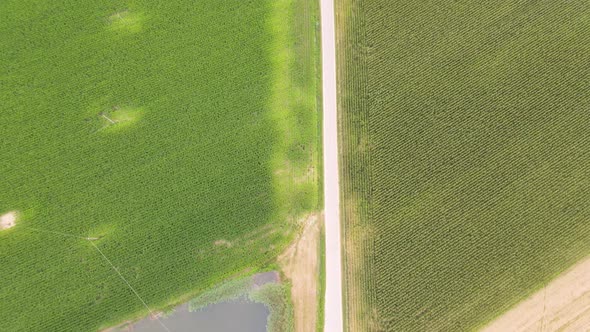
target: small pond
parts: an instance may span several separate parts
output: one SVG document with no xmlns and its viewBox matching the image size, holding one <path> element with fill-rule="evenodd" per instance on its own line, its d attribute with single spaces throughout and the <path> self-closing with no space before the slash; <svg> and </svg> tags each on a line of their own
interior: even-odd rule
<svg viewBox="0 0 590 332">
<path fill-rule="evenodd" d="M 160 321 L 152 318 L 146 318 L 135 323 L 115 328 L 117 332 L 129 331 L 138 332 L 166 332 L 162 323 L 172 332 L 267 332 L 267 322 L 270 312 L 264 304 L 251 301 L 246 297 L 230 299 L 223 299 L 218 303 L 209 304 L 198 310 L 190 310 L 190 304 L 186 303 L 175 308 L 171 313 L 159 318 Z M 268 284 L 279 283 L 278 273 L 274 271 L 254 275 L 248 279 L 249 288 L 256 289 Z"/>
<path fill-rule="evenodd" d="M 263 304 L 251 302 L 244 299 L 214 304 L 208 306 L 196 312 L 190 312 L 187 304 L 177 307 L 175 311 L 167 317 L 160 318 L 161 322 L 172 332 L 265 332 L 269 311 Z M 135 324 L 134 324 L 130 330 L 136 332 L 167 332 L 157 320 L 145 319 Z"/>
</svg>

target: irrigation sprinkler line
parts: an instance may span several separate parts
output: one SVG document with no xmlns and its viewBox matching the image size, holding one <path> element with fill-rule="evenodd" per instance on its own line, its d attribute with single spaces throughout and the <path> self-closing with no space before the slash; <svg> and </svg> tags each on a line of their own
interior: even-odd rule
<svg viewBox="0 0 590 332">
<path fill-rule="evenodd" d="M 101 114 L 102 116 L 110 122 L 112 123 L 110 124 L 116 124 L 116 122 L 111 119 L 104 114 Z"/>
<path fill-rule="evenodd" d="M 91 241 L 88 242 L 101 254 L 101 255 L 109 264 L 112 268 L 127 285 L 142 303 L 148 311 L 152 317 L 154 317 L 167 332 L 171 332 L 169 328 L 162 322 L 158 316 L 153 313 L 153 312 L 147 304 L 141 297 L 138 293 L 118 270 L 102 251 Z"/>
<path fill-rule="evenodd" d="M 100 254 L 108 263 L 111 267 L 125 283 L 128 287 L 135 295 L 141 302 L 146 309 L 147 309 L 151 316 L 155 318 L 159 323 L 167 332 L 172 332 L 160 319 L 151 309 L 135 289 L 131 285 L 127 280 L 118 270 L 114 265 L 102 251 L 92 241 L 96 238 L 89 237 L 85 237 L 77 235 L 55 231 L 48 230 L 44 230 L 31 227 L 23 227 L 26 229 L 35 230 L 33 231 L 48 233 L 81 239 L 89 242 Z"/>
</svg>

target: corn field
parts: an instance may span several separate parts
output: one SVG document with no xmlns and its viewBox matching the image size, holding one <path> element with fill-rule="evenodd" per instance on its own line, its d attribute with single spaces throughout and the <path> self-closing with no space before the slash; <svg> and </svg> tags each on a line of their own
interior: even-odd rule
<svg viewBox="0 0 590 332">
<path fill-rule="evenodd" d="M 9 0 L 0 2 L 0 215 L 17 210 L 16 226 L 0 231 L 0 331 L 97 331 L 170 308 L 237 274 L 250 273 L 273 262 L 292 240 L 299 227 L 296 219 L 318 208 L 319 114 L 316 81 L 317 64 L 309 59 L 316 50 L 316 42 L 308 37 L 313 17 L 302 15 L 300 0 L 258 1 L 73 1 Z"/>
<path fill-rule="evenodd" d="M 590 4 L 582 1 L 425 1 L 337 0 L 340 124 L 342 148 L 342 168 L 346 327 L 348 331 L 473 331 L 487 323 L 590 253 L 590 93 Z"/>
</svg>

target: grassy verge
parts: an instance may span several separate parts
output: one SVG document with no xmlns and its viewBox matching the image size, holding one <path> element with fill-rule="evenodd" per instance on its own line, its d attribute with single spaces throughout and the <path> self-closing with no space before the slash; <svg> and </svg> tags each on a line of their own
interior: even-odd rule
<svg viewBox="0 0 590 332">
<path fill-rule="evenodd" d="M 320 157 L 318 160 L 319 175 L 318 180 L 318 189 L 319 193 L 318 200 L 318 210 L 323 212 L 324 200 L 323 161 L 323 107 L 322 79 L 321 48 L 321 30 L 320 5 L 320 1 L 312 1 L 314 32 L 314 37 L 315 51 L 313 55 L 316 70 L 315 75 L 317 101 L 316 106 L 320 113 L 318 124 L 317 124 L 320 135 L 318 135 L 318 154 Z M 319 261 L 319 289 L 317 309 L 317 321 L 316 332 L 322 332 L 324 328 L 324 318 L 325 286 L 326 282 L 325 275 L 325 236 L 324 217 L 321 221 L 322 225 L 320 231 L 320 244 L 318 249 Z"/>
</svg>

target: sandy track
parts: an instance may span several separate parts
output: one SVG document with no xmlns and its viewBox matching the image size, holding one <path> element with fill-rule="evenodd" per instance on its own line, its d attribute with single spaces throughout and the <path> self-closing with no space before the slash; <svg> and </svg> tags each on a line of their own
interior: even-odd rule
<svg viewBox="0 0 590 332">
<path fill-rule="evenodd" d="M 336 84 L 335 18 L 334 11 L 334 0 L 321 0 L 322 75 L 323 81 L 323 146 L 325 223 L 326 241 L 326 279 L 324 332 L 339 332 L 343 330 L 342 289 L 342 268 L 339 193 L 338 140 Z"/>
<path fill-rule="evenodd" d="M 515 332 L 542 331 L 546 332 L 555 331 L 569 331 L 573 332 L 590 331 L 590 258 L 587 258 L 551 282 L 547 286 L 516 306 L 483 329 L 482 332 Z"/>
<path fill-rule="evenodd" d="M 311 214 L 305 221 L 305 226 L 301 235 L 294 244 L 287 249 L 286 252 L 279 257 L 279 262 L 283 271 L 292 284 L 291 293 L 294 309 L 294 324 L 296 332 L 301 332 L 316 331 L 319 283 L 319 255 L 320 227 L 319 216 L 316 214 Z"/>
</svg>

